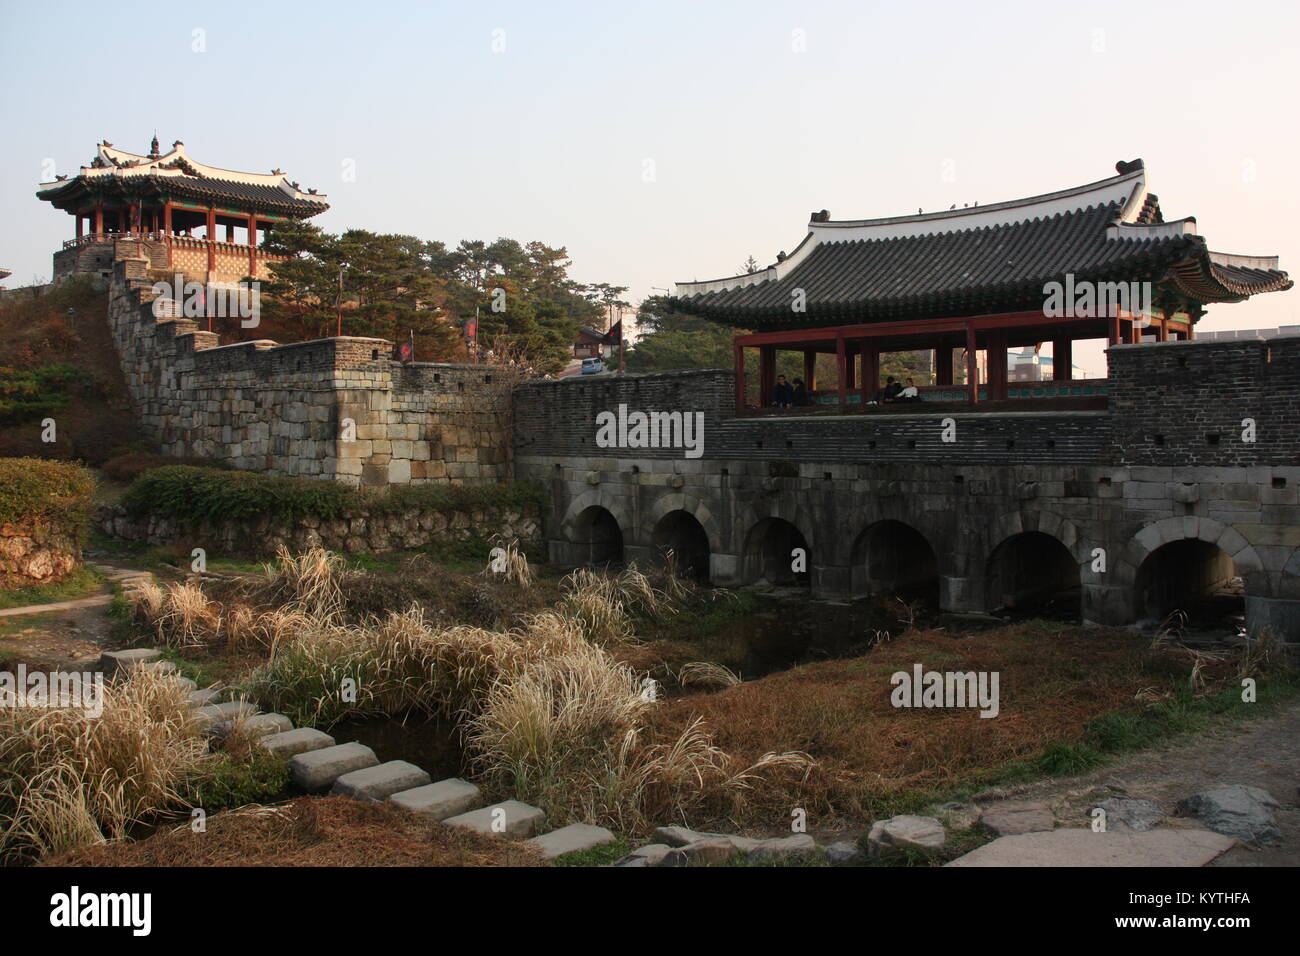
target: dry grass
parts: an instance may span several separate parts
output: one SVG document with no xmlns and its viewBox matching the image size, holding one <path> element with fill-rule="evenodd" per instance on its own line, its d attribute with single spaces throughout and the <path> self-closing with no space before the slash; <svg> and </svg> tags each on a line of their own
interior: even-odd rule
<svg viewBox="0 0 1300 956">
<path fill-rule="evenodd" d="M 280 867 L 361 866 L 462 867 L 544 865 L 537 850 L 527 844 L 429 822 L 391 805 L 361 803 L 341 797 L 304 797 L 276 806 L 252 806 L 211 816 L 205 833 L 194 834 L 187 824 L 133 843 L 87 847 L 47 861 L 51 866 L 131 866 L 176 867 L 273 866 Z"/>
<path fill-rule="evenodd" d="M 741 761 L 755 761 L 770 750 L 810 753 L 818 762 L 803 779 L 776 776 L 747 796 L 742 822 L 776 825 L 796 805 L 823 819 L 871 816 L 873 806 L 908 793 L 923 793 L 974 781 L 1016 761 L 1037 758 L 1049 744 L 1079 741 L 1088 722 L 1108 712 L 1134 708 L 1137 695 L 1185 682 L 1198 661 L 1186 651 L 1149 648 L 1135 643 L 1127 632 L 1030 622 L 958 639 L 940 631 L 913 632 L 880 644 L 864 657 L 815 663 L 730 687 L 716 693 L 669 700 L 653 711 L 651 722 L 657 734 L 670 738 L 702 719 L 714 730 L 717 744 Z M 890 703 L 892 673 L 910 670 L 915 662 L 940 671 L 998 671 L 1002 712 L 994 719 L 981 719 L 976 709 L 897 709 Z M 1200 660 L 1195 679 L 1206 691 L 1217 687 L 1234 672 L 1231 661 Z"/>
<path fill-rule="evenodd" d="M 125 678 L 105 683 L 102 714 L 96 718 L 77 708 L 5 708 L 0 711 L 0 847 L 6 857 L 41 857 L 86 843 L 123 838 L 129 826 L 157 810 L 180 803 L 181 789 L 200 769 L 208 750 L 186 704 L 186 689 L 168 675 L 136 669 Z"/>
<path fill-rule="evenodd" d="M 526 556 L 519 547 L 518 540 L 503 541 L 499 540 L 483 573 L 487 575 L 500 575 L 507 581 L 523 588 L 527 588 L 533 580 L 533 575 Z"/>
<path fill-rule="evenodd" d="M 711 688 L 724 688 L 739 684 L 743 681 L 737 674 L 725 666 L 715 662 L 705 661 L 687 663 L 678 670 L 677 679 L 680 686 L 685 687 L 693 686 Z"/>
</svg>

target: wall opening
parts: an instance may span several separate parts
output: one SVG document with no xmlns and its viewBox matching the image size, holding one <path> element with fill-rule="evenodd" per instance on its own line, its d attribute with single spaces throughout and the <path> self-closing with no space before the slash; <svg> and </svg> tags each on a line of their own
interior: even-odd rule
<svg viewBox="0 0 1300 956">
<path fill-rule="evenodd" d="M 1185 539 L 1166 544 L 1149 554 L 1138 570 L 1136 582 L 1136 604 L 1139 618 L 1159 624 L 1178 611 L 1186 616 L 1186 624 L 1199 628 L 1239 624 L 1244 621 L 1244 591 L 1232 558 L 1213 544 L 1196 539 Z"/>
<path fill-rule="evenodd" d="M 678 572 L 681 576 L 700 582 L 706 582 L 709 577 L 710 549 L 707 534 L 698 519 L 692 514 L 684 510 L 676 510 L 664 515 L 656 525 L 652 535 L 652 543 L 661 560 L 666 560 L 666 552 L 671 551 Z"/>
<path fill-rule="evenodd" d="M 745 552 L 745 583 L 765 582 L 775 586 L 810 586 L 811 553 L 805 538 L 795 525 L 781 518 L 769 517 L 761 520 L 751 529 L 747 537 Z M 793 552 L 801 548 L 802 560 Z"/>
<path fill-rule="evenodd" d="M 1041 532 L 1022 532 L 1006 539 L 995 548 L 988 562 L 986 576 L 986 606 L 991 610 L 1008 609 L 1018 612 L 1072 619 L 1078 619 L 1081 609 L 1081 595 L 1079 567 L 1070 551 L 1056 538 Z"/>
<path fill-rule="evenodd" d="M 866 529 L 856 541 L 852 553 L 852 594 L 857 597 L 883 592 L 891 592 L 907 598 L 937 602 L 939 582 L 937 556 L 925 536 L 909 525 L 893 519 L 877 522 Z"/>
<path fill-rule="evenodd" d="M 616 519 L 607 509 L 599 506 L 590 506 L 581 512 L 573 523 L 572 540 L 575 547 L 575 558 L 578 563 L 590 566 L 604 566 L 623 563 L 623 535 Z"/>
</svg>

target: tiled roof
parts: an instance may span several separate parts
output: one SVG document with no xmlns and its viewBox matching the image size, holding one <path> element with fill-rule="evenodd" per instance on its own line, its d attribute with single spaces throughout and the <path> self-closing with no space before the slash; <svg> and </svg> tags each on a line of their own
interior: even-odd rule
<svg viewBox="0 0 1300 956">
<path fill-rule="evenodd" d="M 265 174 L 240 172 L 208 166 L 192 159 L 185 151 L 184 144 L 178 141 L 167 155 L 158 155 L 156 148 L 147 156 L 128 153 L 105 143 L 99 144 L 95 158 L 90 165 L 81 167 L 77 176 L 42 185 L 36 196 L 63 209 L 77 208 L 89 197 L 127 197 L 159 200 L 164 196 L 186 198 L 302 217 L 312 216 L 329 208 L 324 196 L 302 190 L 278 170 Z"/>
<path fill-rule="evenodd" d="M 918 317 L 947 317 L 1039 309 L 1044 301 L 1043 285 L 1073 273 L 1076 281 L 1169 281 L 1186 296 L 1197 301 L 1235 301 L 1252 294 L 1291 288 L 1291 281 L 1273 259 L 1246 259 L 1209 252 L 1192 219 L 1164 223 L 1155 197 L 1146 192 L 1141 165 L 1128 167 L 1117 177 L 1074 190 L 988 207 L 873 221 L 832 222 L 818 214 L 796 253 L 758 274 L 711 282 L 678 284 L 678 308 L 754 329 L 799 328 L 851 320 L 856 322 Z M 801 289 L 806 310 L 797 313 L 791 305 Z"/>
</svg>

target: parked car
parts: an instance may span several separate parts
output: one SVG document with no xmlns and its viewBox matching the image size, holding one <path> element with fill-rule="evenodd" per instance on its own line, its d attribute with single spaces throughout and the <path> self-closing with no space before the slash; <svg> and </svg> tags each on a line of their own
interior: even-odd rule
<svg viewBox="0 0 1300 956">
<path fill-rule="evenodd" d="M 597 374 L 605 371 L 602 359 L 598 357 L 587 358 L 582 360 L 581 369 L 581 374 Z"/>
</svg>

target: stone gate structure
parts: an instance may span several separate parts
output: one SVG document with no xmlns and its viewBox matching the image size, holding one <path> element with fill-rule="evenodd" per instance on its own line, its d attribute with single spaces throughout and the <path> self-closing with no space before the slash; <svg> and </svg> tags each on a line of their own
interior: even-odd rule
<svg viewBox="0 0 1300 956">
<path fill-rule="evenodd" d="M 736 417 L 733 372 L 718 370 L 534 383 L 516 389 L 515 473 L 550 483 L 553 506 L 547 527 L 551 558 L 570 565 L 625 559 L 648 561 L 670 546 L 691 569 L 719 584 L 806 583 L 815 597 L 846 598 L 928 581 L 936 583 L 942 609 L 978 612 L 1015 604 L 1034 595 L 1079 586 L 1083 619 L 1108 625 L 1159 619 L 1191 594 L 1242 577 L 1249 628 L 1300 640 L 1300 336 L 1271 339 L 1112 345 L 1107 405 L 1095 410 L 1036 412 L 910 412 L 886 415 Z M 681 447 L 599 448 L 595 416 L 622 406 L 628 410 L 698 412 L 704 415 L 703 455 L 688 459 Z M 794 549 L 806 552 L 807 576 L 792 568 Z"/>
</svg>

